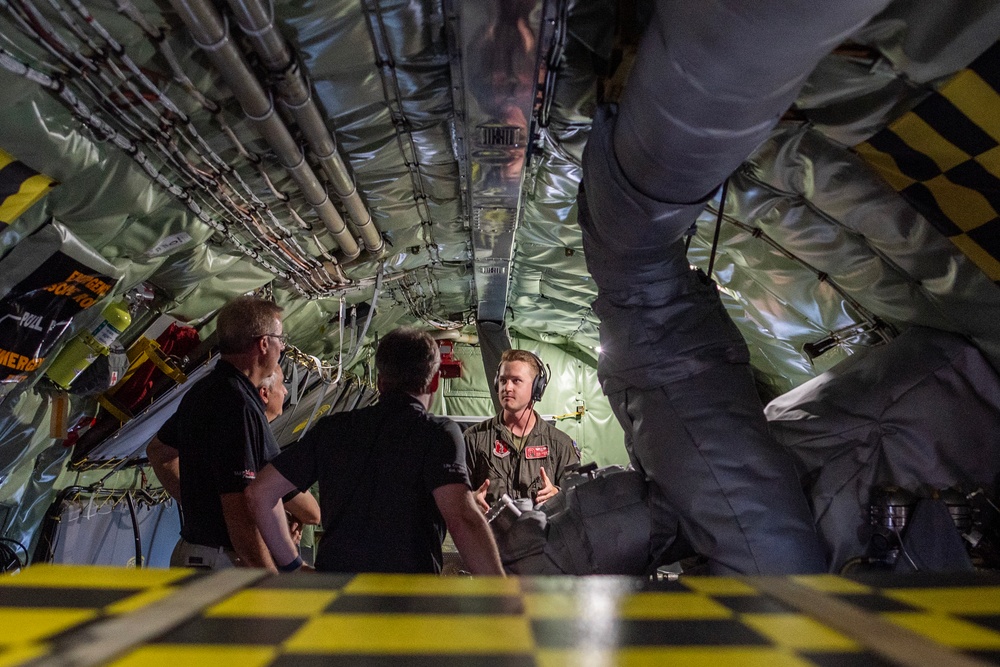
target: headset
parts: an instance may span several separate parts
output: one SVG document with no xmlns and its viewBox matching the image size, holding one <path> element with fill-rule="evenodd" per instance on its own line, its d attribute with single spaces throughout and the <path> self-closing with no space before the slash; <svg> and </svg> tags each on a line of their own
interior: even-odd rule
<svg viewBox="0 0 1000 667">
<path fill-rule="evenodd" d="M 549 367 L 543 363 L 539 356 L 527 350 L 522 350 L 532 357 L 538 369 L 538 373 L 532 382 L 530 402 L 536 403 L 540 401 L 543 395 L 549 381 L 550 371 Z M 500 392 L 500 367 L 499 365 L 494 380 L 494 388 L 498 396 Z"/>
</svg>

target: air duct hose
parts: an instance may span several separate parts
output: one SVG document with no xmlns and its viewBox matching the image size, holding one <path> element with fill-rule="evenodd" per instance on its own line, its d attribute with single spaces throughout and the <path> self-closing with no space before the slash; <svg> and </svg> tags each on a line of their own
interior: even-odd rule
<svg viewBox="0 0 1000 667">
<path fill-rule="evenodd" d="M 696 3 L 666 0 L 657 3 L 617 114 L 608 109 L 598 112 L 584 158 L 579 215 L 588 267 L 600 291 L 593 307 L 601 320 L 602 353 L 597 366 L 602 385 L 625 432 L 630 458 L 650 482 L 653 529 L 652 561 L 662 556 L 679 530 L 698 552 L 708 557 L 713 573 L 781 574 L 825 571 L 825 558 L 793 464 L 769 435 L 749 365 L 749 350 L 721 303 L 715 284 L 688 264 L 682 239 L 714 191 L 768 135 L 820 58 L 887 4 L 884 0 L 821 4 L 782 0 L 748 3 L 737 0 Z"/>
</svg>

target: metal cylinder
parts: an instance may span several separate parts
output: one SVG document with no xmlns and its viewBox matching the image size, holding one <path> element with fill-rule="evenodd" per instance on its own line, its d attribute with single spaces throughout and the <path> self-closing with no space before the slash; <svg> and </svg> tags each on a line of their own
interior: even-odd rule
<svg viewBox="0 0 1000 667">
<path fill-rule="evenodd" d="M 966 495 L 957 489 L 951 488 L 938 491 L 938 496 L 941 501 L 945 503 L 958 531 L 963 534 L 970 531 L 973 523 L 972 512 L 972 507 Z"/>
<path fill-rule="evenodd" d="M 878 487 L 873 490 L 870 506 L 870 521 L 873 526 L 883 528 L 895 533 L 901 532 L 905 527 L 917 499 L 915 495 L 905 489 L 895 486 Z"/>
</svg>

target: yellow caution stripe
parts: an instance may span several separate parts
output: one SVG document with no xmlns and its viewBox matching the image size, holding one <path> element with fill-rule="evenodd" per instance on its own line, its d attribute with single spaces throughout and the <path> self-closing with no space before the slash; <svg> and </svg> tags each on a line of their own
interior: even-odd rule
<svg viewBox="0 0 1000 667">
<path fill-rule="evenodd" d="M 0 149 L 0 224 L 10 224 L 48 192 L 55 183 L 52 179 L 33 170 Z"/>
<path fill-rule="evenodd" d="M 856 152 L 936 228 L 947 237 L 994 281 L 1000 281 L 1000 46 L 1000 41 L 909 112 L 856 148 Z"/>
</svg>

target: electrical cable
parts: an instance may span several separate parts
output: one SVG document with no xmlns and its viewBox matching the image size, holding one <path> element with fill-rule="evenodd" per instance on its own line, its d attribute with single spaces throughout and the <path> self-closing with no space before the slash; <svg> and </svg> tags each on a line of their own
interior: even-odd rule
<svg viewBox="0 0 1000 667">
<path fill-rule="evenodd" d="M 298 291 L 309 298 L 336 291 L 337 287 L 315 285 L 309 278 L 310 269 L 322 266 L 315 258 L 307 254 L 271 210 L 201 136 L 188 117 L 130 58 L 123 47 L 78 0 L 68 0 L 79 20 L 57 0 L 48 0 L 72 38 L 64 39 L 29 0 L 1 0 L 0 5 L 8 10 L 25 34 L 54 57 L 75 77 L 58 73 L 48 81 L 20 63 L 7 68 L 55 92 L 85 125 L 89 125 L 98 137 L 116 144 L 137 161 L 152 179 L 188 205 L 201 221 L 224 233 L 231 242 L 271 272 L 290 281 Z M 191 197 L 196 196 L 220 219 L 234 221 L 244 230 L 247 241 L 241 241 L 227 225 L 214 222 Z M 67 87 L 81 88 L 100 113 L 120 127 L 116 130 L 94 114 Z M 147 146 L 164 161 L 156 167 L 138 147 Z M 154 37 L 163 37 L 159 29 L 140 21 L 140 28 Z M 168 59 L 176 79 L 184 85 L 177 58 Z M 119 0 L 119 9 L 135 21 L 133 9 L 126 0 Z M 211 111 L 218 111 L 219 106 L 201 96 L 200 102 Z M 264 212 L 270 224 L 260 227 L 259 213 Z M 270 266 L 261 253 L 269 254 L 279 266 Z M 225 179 L 226 173 L 234 175 L 238 188 Z M 200 164 L 191 163 L 184 151 L 192 153 Z M 261 167 L 259 160 L 247 153 L 248 161 Z M 163 169 L 182 184 L 170 183 Z M 165 39 L 156 40 L 163 51 L 167 46 Z M 215 113 L 216 121 L 225 122 Z M 69 43 L 75 38 L 79 45 Z"/>
<path fill-rule="evenodd" d="M 176 196 L 203 222 L 214 229 L 223 233 L 236 248 L 273 274 L 288 280 L 296 290 L 306 297 L 312 296 L 286 272 L 274 266 L 254 248 L 247 245 L 232 234 L 226 225 L 216 220 L 205 212 L 187 191 L 169 180 L 149 159 L 136 143 L 126 136 L 120 133 L 95 114 L 71 91 L 62 84 L 61 80 L 57 80 L 20 62 L 4 49 L 0 48 L 0 66 L 56 92 L 80 120 L 98 135 L 118 146 L 136 162 L 150 178 Z"/>
<path fill-rule="evenodd" d="M 716 223 L 707 271 L 707 275 L 711 278 L 713 270 L 720 235 L 721 225 L 724 215 L 729 182 L 729 177 L 723 182 L 720 197 L 720 201 L 718 209 Z"/>
<path fill-rule="evenodd" d="M 130 492 L 126 492 L 125 497 L 131 518 L 135 545 L 135 568 L 139 569 L 143 566 L 142 555 L 141 534 L 137 517 L 134 500 Z"/>
<path fill-rule="evenodd" d="M 917 572 L 921 571 L 921 569 L 915 562 L 909 554 L 905 547 L 901 533 L 898 529 L 894 529 L 893 531 L 897 539 L 900 551 L 905 557 L 913 569 Z"/>
<path fill-rule="evenodd" d="M 357 342 L 348 358 L 349 359 L 348 366 L 353 366 L 359 357 L 362 350 L 362 346 L 377 308 L 377 303 L 383 288 L 383 283 L 385 272 L 385 261 L 380 263 L 373 294 L 365 322 L 362 329 L 357 336 Z"/>
<path fill-rule="evenodd" d="M 391 50 L 392 41 L 389 37 L 382 9 L 378 0 L 364 0 L 363 6 L 373 50 L 376 56 L 383 96 L 392 121 L 397 147 L 410 176 L 412 193 L 415 209 L 421 221 L 420 232 L 428 252 L 440 262 L 440 249 L 433 236 L 433 219 L 427 202 L 431 201 L 426 184 L 427 177 L 422 169 L 420 156 L 413 133 L 414 125 L 406 115 L 403 94 L 395 64 L 395 57 Z"/>
<path fill-rule="evenodd" d="M 27 566 L 28 558 L 28 554 L 27 550 L 22 543 L 14 539 L 0 536 L 0 573 L 11 572 L 22 569 Z M 23 561 L 18 557 L 17 553 L 11 545 L 15 546 L 20 549 L 24 556 Z"/>
</svg>

